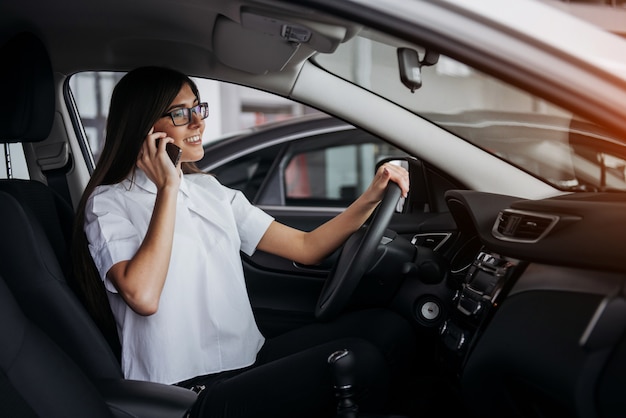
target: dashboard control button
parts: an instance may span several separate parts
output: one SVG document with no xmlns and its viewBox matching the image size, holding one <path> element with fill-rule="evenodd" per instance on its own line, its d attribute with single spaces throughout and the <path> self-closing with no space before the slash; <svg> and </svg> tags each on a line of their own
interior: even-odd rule
<svg viewBox="0 0 626 418">
<path fill-rule="evenodd" d="M 439 327 L 446 317 L 446 309 L 441 299 L 434 295 L 426 295 L 415 301 L 413 308 L 413 313 L 416 320 L 422 325 L 428 327 Z"/>
<path fill-rule="evenodd" d="M 421 314 L 424 319 L 429 320 L 435 320 L 439 317 L 440 313 L 440 306 L 436 302 L 432 301 L 427 301 L 421 305 Z"/>
</svg>

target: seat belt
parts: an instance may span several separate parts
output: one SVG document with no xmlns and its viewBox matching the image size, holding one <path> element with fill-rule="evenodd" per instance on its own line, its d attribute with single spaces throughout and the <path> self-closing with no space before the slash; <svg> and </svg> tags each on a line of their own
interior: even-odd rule
<svg viewBox="0 0 626 418">
<path fill-rule="evenodd" d="M 43 172 L 47 180 L 48 186 L 54 190 L 57 194 L 67 202 L 70 207 L 73 207 L 70 193 L 66 175 L 71 168 L 71 158 L 66 166 L 61 168 L 44 171 Z"/>
</svg>

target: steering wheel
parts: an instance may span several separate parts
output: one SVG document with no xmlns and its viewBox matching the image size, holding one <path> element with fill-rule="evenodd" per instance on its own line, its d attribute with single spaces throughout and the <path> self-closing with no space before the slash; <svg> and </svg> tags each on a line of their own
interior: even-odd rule
<svg viewBox="0 0 626 418">
<path fill-rule="evenodd" d="M 320 320 L 328 320 L 336 316 L 345 306 L 364 274 L 371 265 L 377 248 L 393 214 L 401 194 L 401 188 L 395 183 L 390 181 L 385 191 L 383 198 L 376 209 L 368 225 L 359 229 L 351 235 L 345 243 L 337 260 L 326 281 L 316 304 L 315 317 Z"/>
</svg>

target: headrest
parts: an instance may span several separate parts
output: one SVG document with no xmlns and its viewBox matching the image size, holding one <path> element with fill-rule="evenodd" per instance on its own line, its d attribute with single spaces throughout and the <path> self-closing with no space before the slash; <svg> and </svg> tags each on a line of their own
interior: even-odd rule
<svg viewBox="0 0 626 418">
<path fill-rule="evenodd" d="M 0 101 L 0 143 L 17 142 L 38 142 L 47 138 L 51 130 L 55 109 L 53 73 L 49 56 L 43 43 L 32 33 L 21 33 L 12 38 L 0 48 Z"/>
</svg>

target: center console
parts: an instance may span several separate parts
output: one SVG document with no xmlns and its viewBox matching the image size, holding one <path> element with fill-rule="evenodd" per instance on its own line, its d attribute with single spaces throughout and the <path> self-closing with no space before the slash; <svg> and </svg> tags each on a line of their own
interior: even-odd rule
<svg viewBox="0 0 626 418">
<path fill-rule="evenodd" d="M 465 274 L 461 277 L 453 302 L 454 307 L 449 317 L 440 328 L 441 343 L 443 347 L 443 354 L 447 357 L 446 361 L 453 360 L 457 372 L 461 369 L 465 357 L 480 334 L 481 325 L 492 316 L 501 299 L 512 284 L 514 276 L 519 270 L 520 261 L 484 250 L 480 250 L 470 266 L 465 270 Z"/>
</svg>

